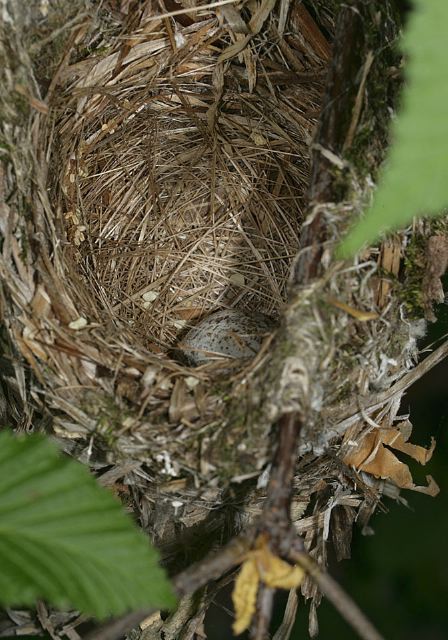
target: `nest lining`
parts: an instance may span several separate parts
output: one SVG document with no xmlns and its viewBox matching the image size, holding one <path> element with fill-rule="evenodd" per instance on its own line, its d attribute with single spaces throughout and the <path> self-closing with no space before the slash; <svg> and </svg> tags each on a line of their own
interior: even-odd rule
<svg viewBox="0 0 448 640">
<path fill-rule="evenodd" d="M 285 46 L 269 39 L 278 26 L 278 16 L 272 13 L 262 31 L 239 56 L 224 65 L 219 58 L 229 42 L 215 20 L 200 20 L 185 28 L 175 22 L 177 46 L 154 21 L 126 37 L 134 45 L 121 61 L 122 39 L 114 43 L 108 55 L 73 66 L 76 78 L 60 101 L 56 127 L 58 147 L 53 157 L 53 195 L 66 239 L 63 259 L 75 285 L 71 294 L 80 315 L 103 325 L 126 327 L 136 345 L 154 352 L 166 352 L 192 324 L 216 309 L 233 308 L 276 316 L 284 303 L 291 260 L 297 252 L 309 170 L 309 147 L 321 98 L 321 74 L 301 84 L 284 55 Z M 314 67 L 321 71 L 325 62 L 321 60 Z"/>
</svg>

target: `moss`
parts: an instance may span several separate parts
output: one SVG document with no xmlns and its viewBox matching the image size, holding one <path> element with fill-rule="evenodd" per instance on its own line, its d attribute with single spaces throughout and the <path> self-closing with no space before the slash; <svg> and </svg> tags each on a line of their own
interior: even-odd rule
<svg viewBox="0 0 448 640">
<path fill-rule="evenodd" d="M 433 235 L 442 235 L 448 237 L 448 210 L 443 210 L 441 217 L 436 218 L 431 220 L 431 230 Z"/>
<path fill-rule="evenodd" d="M 412 238 L 406 250 L 404 260 L 404 271 L 403 286 L 396 291 L 399 299 L 405 306 L 407 314 L 410 319 L 417 319 L 424 316 L 423 280 L 425 273 L 425 260 L 426 238 L 420 234 L 415 234 Z"/>
<path fill-rule="evenodd" d="M 352 163 L 358 174 L 358 178 L 362 179 L 369 175 L 375 180 L 387 149 L 389 137 L 390 110 L 396 108 L 399 90 L 401 85 L 402 78 L 390 73 L 391 69 L 400 67 L 401 54 L 397 46 L 398 25 L 402 22 L 398 8 L 394 2 L 386 2 L 382 6 L 372 2 L 370 7 L 365 10 L 363 24 L 366 51 L 374 51 L 381 50 L 381 55 L 376 55 L 368 75 L 368 89 L 364 94 L 361 116 L 351 147 L 347 151 L 347 159 Z"/>
<path fill-rule="evenodd" d="M 429 220 L 424 234 L 414 234 L 407 247 L 404 259 L 404 264 L 403 283 L 401 288 L 397 289 L 397 294 L 399 299 L 405 306 L 409 319 L 418 319 L 425 316 L 424 281 L 426 273 L 426 250 L 428 237 L 435 235 L 440 235 L 448 237 L 448 218 L 446 215 L 441 217 Z"/>
<path fill-rule="evenodd" d="M 123 424 L 125 420 L 131 416 L 130 412 L 117 405 L 113 398 L 104 394 L 93 393 L 87 392 L 84 398 L 84 402 L 81 408 L 87 415 L 96 417 L 96 428 L 95 432 L 99 439 L 104 445 L 106 449 L 114 449 L 117 441 L 119 432 L 123 429 Z"/>
</svg>

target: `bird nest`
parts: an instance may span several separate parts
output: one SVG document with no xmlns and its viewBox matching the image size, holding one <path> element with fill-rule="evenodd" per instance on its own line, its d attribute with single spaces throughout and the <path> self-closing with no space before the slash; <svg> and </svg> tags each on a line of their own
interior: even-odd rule
<svg viewBox="0 0 448 640">
<path fill-rule="evenodd" d="M 263 4 L 245 6 L 241 15 L 233 9 L 182 11 L 180 15 L 156 18 L 147 7 L 136 16 L 97 15 L 94 23 L 82 21 L 63 50 L 63 62 L 50 80 L 49 98 L 37 126 L 41 187 L 45 189 L 45 201 L 40 221 L 43 240 L 38 281 L 25 294 L 34 312 L 27 316 L 21 344 L 38 380 L 44 383 L 56 433 L 110 443 L 118 438 L 127 452 L 148 448 L 148 440 L 160 438 L 160 426 L 154 429 L 154 420 L 165 425 L 209 422 L 216 403 L 205 382 L 218 373 L 213 363 L 191 374 L 174 349 L 187 330 L 214 311 L 237 309 L 251 315 L 259 311 L 275 321 L 286 300 L 286 285 L 293 257 L 297 252 L 309 178 L 310 146 L 321 103 L 324 73 L 331 49 L 302 3 L 292 3 L 289 12 Z"/>
<path fill-rule="evenodd" d="M 337 557 L 348 557 L 353 520 L 366 525 L 380 498 L 388 477 L 390 493 L 398 479 L 378 466 L 363 470 L 361 461 L 344 457 L 375 428 L 382 435 L 365 457 L 390 445 L 390 432 L 396 425 L 400 399 L 407 386 L 395 387 L 415 364 L 417 331 L 393 296 L 399 279 L 407 283 L 400 261 L 414 234 L 429 235 L 429 228 L 417 227 L 366 253 L 353 265 L 342 265 L 331 258 L 335 241 L 370 196 L 372 182 L 365 165 L 374 171 L 381 160 L 389 108 L 383 81 L 392 82 L 390 52 L 397 33 L 396 9 L 381 3 L 373 23 L 369 3 L 360 3 L 363 23 L 356 12 L 343 9 L 339 45 L 323 112 L 323 92 L 334 32 L 332 3 L 289 1 L 247 2 L 200 8 L 196 3 L 139 4 L 134 11 L 127 2 L 102 4 L 96 12 L 81 13 L 63 1 L 47 15 L 47 3 L 34 3 L 10 19 L 16 26 L 5 38 L 5 81 L 0 89 L 5 115 L 4 144 L 9 159 L 2 176 L 4 192 L 0 221 L 2 235 L 0 316 L 5 326 L 1 338 L 11 399 L 8 419 L 21 429 L 46 428 L 64 449 L 103 473 L 104 485 L 126 478 L 120 490 L 168 554 L 180 531 L 201 523 L 207 532 L 236 531 L 259 515 L 266 482 L 260 471 L 269 461 L 273 422 L 285 415 L 306 415 L 298 474 L 295 479 L 292 518 L 307 547 L 324 566 L 332 519 Z M 275 335 L 268 331 L 258 356 L 233 368 L 212 361 L 193 368 L 181 358 L 184 336 L 210 314 L 227 311 L 260 314 L 281 326 Z M 228 476 L 241 483 L 229 497 L 244 509 L 230 520 L 222 505 L 228 497 Z M 320 127 L 311 176 L 312 142 L 319 119 Z M 342 158 L 362 154 L 361 169 Z M 316 587 L 307 582 L 302 591 L 318 600 Z M 366 39 L 347 51 L 348 35 Z M 398 486 L 416 488 L 407 475 Z M 412 287 L 425 274 L 412 271 Z M 336 79 L 342 68 L 346 84 Z"/>
</svg>

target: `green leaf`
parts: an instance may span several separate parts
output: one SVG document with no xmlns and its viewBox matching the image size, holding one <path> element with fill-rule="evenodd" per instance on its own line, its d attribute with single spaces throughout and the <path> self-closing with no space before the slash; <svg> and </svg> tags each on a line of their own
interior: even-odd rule
<svg viewBox="0 0 448 640">
<path fill-rule="evenodd" d="M 148 540 L 121 508 L 119 501 L 108 491 L 100 487 L 84 466 L 61 456 L 55 446 L 42 436 L 14 437 L 8 432 L 0 433 L 0 601 L 3 606 L 32 605 L 39 597 L 58 607 L 73 607 L 100 619 L 112 615 L 119 615 L 128 610 L 152 606 L 171 608 L 175 602 L 171 588 L 163 572 L 157 565 L 157 555 Z"/>
<path fill-rule="evenodd" d="M 409 19 L 409 24 L 403 39 L 403 47 L 409 58 L 406 68 L 408 81 L 404 90 L 402 108 L 392 128 L 393 140 L 389 158 L 385 165 L 372 206 L 343 242 L 339 252 L 346 256 L 352 255 L 366 242 L 371 243 L 383 232 L 407 225 L 413 217 L 425 215 L 435 216 L 447 213 L 440 210 L 448 205 L 448 67 L 446 55 L 446 37 L 448 21 L 448 0 L 414 0 L 415 8 Z"/>
</svg>

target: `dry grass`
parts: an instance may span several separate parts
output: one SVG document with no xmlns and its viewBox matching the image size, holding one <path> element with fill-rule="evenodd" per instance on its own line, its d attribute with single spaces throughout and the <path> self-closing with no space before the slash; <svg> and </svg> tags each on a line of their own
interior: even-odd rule
<svg viewBox="0 0 448 640">
<path fill-rule="evenodd" d="M 94 56 L 65 70 L 67 89 L 59 99 L 54 141 L 52 195 L 69 244 L 66 255 L 76 276 L 79 314 L 99 323 L 109 322 L 130 328 L 141 345 L 154 351 L 166 350 L 189 323 L 219 308 L 235 307 L 276 316 L 284 303 L 291 260 L 297 251 L 309 170 L 309 149 L 321 97 L 324 60 L 312 60 L 312 69 L 296 74 L 304 56 L 279 34 L 279 15 L 272 13 L 241 55 L 221 63 L 223 52 L 241 35 L 233 33 L 226 22 L 207 15 L 207 20 L 194 14 L 186 27 L 176 22 L 143 18 L 139 27 L 114 41 L 105 57 Z"/>
</svg>

